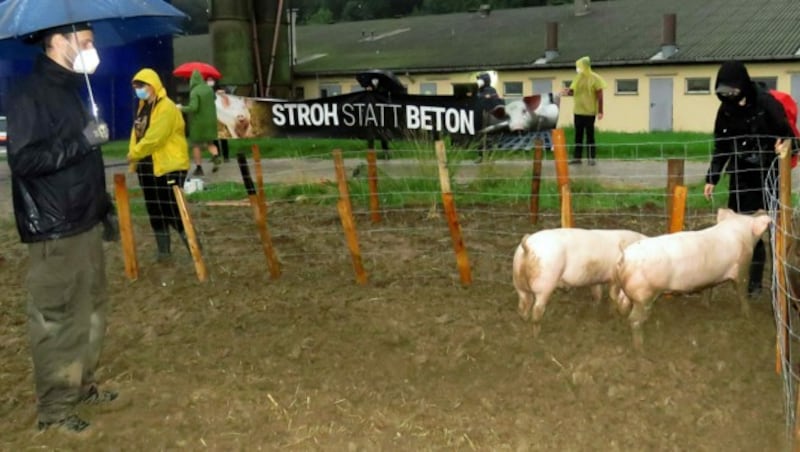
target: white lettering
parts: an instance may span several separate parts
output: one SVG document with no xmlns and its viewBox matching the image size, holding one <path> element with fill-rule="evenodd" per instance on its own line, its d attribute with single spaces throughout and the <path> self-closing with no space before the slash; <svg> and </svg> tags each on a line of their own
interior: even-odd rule
<svg viewBox="0 0 800 452">
<path fill-rule="evenodd" d="M 286 123 L 286 118 L 283 111 L 285 105 L 278 103 L 272 105 L 273 124 L 280 126 L 284 126 Z"/>
</svg>

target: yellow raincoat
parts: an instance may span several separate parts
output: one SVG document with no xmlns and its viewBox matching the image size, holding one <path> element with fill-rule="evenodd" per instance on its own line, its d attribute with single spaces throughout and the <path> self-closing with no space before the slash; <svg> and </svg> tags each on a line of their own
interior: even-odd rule
<svg viewBox="0 0 800 452">
<path fill-rule="evenodd" d="M 597 91 L 606 88 L 606 83 L 602 77 L 592 70 L 589 57 L 585 56 L 576 61 L 576 67 L 579 71 L 578 75 L 574 78 L 569 88 L 573 91 L 574 101 L 574 114 L 592 116 L 596 116 L 598 112 L 598 100 Z"/>
<path fill-rule="evenodd" d="M 139 71 L 131 80 L 143 82 L 153 87 L 156 97 L 150 116 L 149 125 L 144 135 L 137 144 L 135 130 L 131 131 L 128 156 L 128 161 L 135 162 L 152 155 L 154 176 L 160 176 L 175 171 L 188 171 L 190 164 L 187 142 L 185 136 L 185 124 L 181 112 L 172 100 L 167 97 L 166 91 L 157 73 L 147 68 Z M 140 100 L 137 109 L 137 114 L 141 109 L 146 101 Z"/>
</svg>

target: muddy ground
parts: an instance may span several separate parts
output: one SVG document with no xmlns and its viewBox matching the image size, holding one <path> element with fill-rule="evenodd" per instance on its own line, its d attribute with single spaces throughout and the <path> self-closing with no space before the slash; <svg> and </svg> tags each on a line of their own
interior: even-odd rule
<svg viewBox="0 0 800 452">
<path fill-rule="evenodd" d="M 702 305 L 700 295 L 660 299 L 644 328 L 646 356 L 633 354 L 627 321 L 592 303 L 587 289 L 558 293 L 547 308 L 540 338 L 534 341 L 530 325 L 518 318 L 510 271 L 513 250 L 524 233 L 533 231 L 524 207 L 460 206 L 459 211 L 475 282 L 466 288 L 460 284 L 445 219 L 430 215 L 429 206 L 385 212 L 382 223 L 373 226 L 364 212 L 358 211 L 359 238 L 369 281 L 363 288 L 356 283 L 335 207 L 304 204 L 271 205 L 270 225 L 284 274 L 271 281 L 247 207 L 192 207 L 204 243 L 210 281 L 198 283 L 189 254 L 177 246 L 174 262 L 156 265 L 154 243 L 142 218 L 136 218 L 141 277 L 133 283 L 125 279 L 119 244 L 107 246 L 112 309 L 100 376 L 102 385 L 120 390 L 122 398 L 108 406 L 80 409 L 92 425 L 89 433 L 76 437 L 56 432 L 36 433 L 33 388 L 24 314 L 26 253 L 9 222 L 0 227 L 2 301 L 0 311 L 0 449 L 119 450 L 464 450 L 557 451 L 614 450 L 773 451 L 785 447 L 782 379 L 775 373 L 775 325 L 768 297 L 752 303 L 752 317 L 743 318 L 729 286 L 716 291 L 711 307 Z M 664 219 L 643 209 L 612 216 L 577 217 L 580 227 L 626 227 L 652 234 L 663 230 Z M 557 227 L 557 218 L 548 215 L 538 227 Z M 711 221 L 690 215 L 690 228 Z"/>
</svg>

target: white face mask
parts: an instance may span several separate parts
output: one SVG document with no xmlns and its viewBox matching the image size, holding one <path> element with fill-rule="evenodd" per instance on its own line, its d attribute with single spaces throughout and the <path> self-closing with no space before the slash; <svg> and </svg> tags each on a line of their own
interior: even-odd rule
<svg viewBox="0 0 800 452">
<path fill-rule="evenodd" d="M 478 88 L 482 88 L 484 86 L 484 82 L 483 79 L 477 79 L 477 84 Z"/>
<path fill-rule="evenodd" d="M 73 62 L 73 71 L 77 73 L 93 74 L 99 65 L 100 61 L 98 53 L 96 49 L 92 47 L 92 48 L 81 50 L 76 56 Z"/>
<path fill-rule="evenodd" d="M 215 81 L 212 79 L 210 79 L 206 81 L 207 85 L 211 87 L 213 87 L 215 85 Z"/>
</svg>

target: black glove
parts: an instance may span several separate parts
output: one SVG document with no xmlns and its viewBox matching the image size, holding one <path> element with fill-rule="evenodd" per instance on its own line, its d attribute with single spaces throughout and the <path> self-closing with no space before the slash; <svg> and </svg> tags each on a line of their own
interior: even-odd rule
<svg viewBox="0 0 800 452">
<path fill-rule="evenodd" d="M 120 240 L 120 235 L 118 219 L 114 205 L 111 201 L 110 196 L 109 197 L 108 210 L 102 221 L 103 225 L 103 229 L 102 240 L 108 242 L 115 242 Z"/>
<path fill-rule="evenodd" d="M 97 146 L 105 143 L 109 141 L 109 130 L 107 124 L 101 120 L 91 120 L 83 130 L 83 135 L 91 146 Z"/>
</svg>

